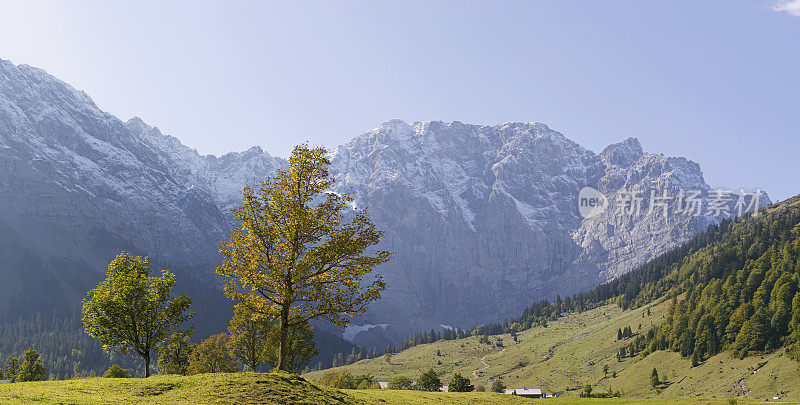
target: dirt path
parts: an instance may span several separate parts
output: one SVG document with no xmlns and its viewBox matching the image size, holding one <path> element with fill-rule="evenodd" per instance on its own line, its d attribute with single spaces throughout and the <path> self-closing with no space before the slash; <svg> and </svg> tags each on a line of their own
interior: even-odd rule
<svg viewBox="0 0 800 405">
<path fill-rule="evenodd" d="M 552 346 L 548 349 L 547 353 L 544 359 L 536 363 L 544 362 L 549 360 L 553 356 L 556 349 L 560 346 L 565 344 L 585 337 L 595 333 L 604 328 L 602 327 L 590 331 L 584 332 L 579 334 L 557 342 Z M 472 374 L 474 378 L 478 378 L 477 373 L 490 367 L 488 363 L 485 362 L 486 356 L 485 356 L 480 359 L 480 361 L 484 366 L 480 368 L 473 370 Z M 506 348 L 505 347 L 497 354 L 502 354 L 505 352 Z"/>
<path fill-rule="evenodd" d="M 602 327 L 590 331 L 584 332 L 566 339 L 557 342 L 547 350 L 547 355 L 546 353 L 545 358 L 535 363 L 542 363 L 548 361 L 555 354 L 555 350 L 559 347 L 563 345 L 583 338 L 590 335 L 594 334 L 603 329 Z"/>
<path fill-rule="evenodd" d="M 478 378 L 477 372 L 481 371 L 490 367 L 488 363 L 486 363 L 485 358 L 486 360 L 486 356 L 485 356 L 480 359 L 480 361 L 485 366 L 474 370 L 473 371 L 472 373 L 474 378 Z M 505 352 L 506 348 L 504 348 L 498 353 L 502 355 Z"/>
</svg>

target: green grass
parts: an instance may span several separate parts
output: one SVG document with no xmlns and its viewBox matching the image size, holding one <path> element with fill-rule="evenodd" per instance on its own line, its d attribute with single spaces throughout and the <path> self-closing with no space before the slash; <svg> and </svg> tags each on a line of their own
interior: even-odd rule
<svg viewBox="0 0 800 405">
<path fill-rule="evenodd" d="M 0 384 L 0 403 L 5 404 L 238 404 L 349 404 L 357 405 L 400 404 L 406 405 L 427 404 L 464 405 L 475 404 L 636 404 L 644 402 L 657 405 L 676 404 L 728 404 L 728 400 L 664 399 L 617 399 L 605 400 L 583 399 L 568 395 L 557 399 L 533 400 L 502 394 L 483 392 L 461 393 L 450 393 L 384 390 L 338 390 L 313 384 L 300 377 L 288 374 L 228 373 L 187 376 L 155 376 L 147 378 L 122 379 L 89 378 L 74 380 Z M 757 402 L 750 400 L 739 404 L 747 404 Z"/>
<path fill-rule="evenodd" d="M 313 384 L 305 379 L 288 374 L 226 373 L 189 376 L 155 376 L 145 379 L 118 379 L 90 378 L 74 380 L 0 384 L 0 404 L 272 404 L 473 404 L 512 404 L 516 403 L 571 404 L 727 404 L 730 397 L 749 396 L 747 400 L 738 399 L 737 404 L 764 403 L 785 403 L 800 400 L 800 368 L 781 351 L 767 355 L 736 359 L 722 353 L 695 367 L 674 352 L 656 352 L 644 358 L 628 358 L 618 363 L 615 356 L 619 347 L 628 341 L 616 342 L 617 329 L 630 325 L 634 332 L 644 333 L 651 326 L 662 321 L 667 304 L 651 306 L 651 315 L 646 317 L 646 307 L 624 312 L 614 306 L 607 306 L 578 314 L 570 314 L 544 328 L 539 327 L 521 333 L 517 343 L 508 334 L 490 338 L 494 344 L 502 340 L 504 348 L 479 343 L 476 337 L 418 346 L 394 355 L 389 364 L 384 357 L 362 361 L 343 368 L 355 373 L 370 373 L 384 382 L 397 373 L 415 378 L 428 367 L 434 367 L 446 384 L 455 372 L 470 377 L 473 384 L 489 387 L 491 378 L 499 378 L 509 387 L 539 387 L 547 392 L 567 391 L 557 399 L 531 400 L 500 394 L 482 392 L 464 393 L 439 393 L 387 390 L 338 390 Z M 622 392 L 624 398 L 607 400 L 579 399 L 577 388 L 589 382 L 598 391 L 606 391 L 609 387 Z M 650 387 L 649 375 L 654 366 L 665 381 L 659 394 Z M 312 380 L 321 376 L 321 371 L 303 376 Z M 609 365 L 609 374 L 603 374 L 603 365 Z M 780 396 L 783 401 L 772 401 L 774 395 Z"/>
<path fill-rule="evenodd" d="M 0 384 L 0 404 L 28 403 L 51 404 L 250 404 L 277 403 L 338 404 L 364 404 L 369 403 L 337 390 L 317 386 L 291 374 L 221 373 L 190 376 L 155 376 L 147 378 L 109 379 L 96 377 L 73 380 Z"/>
<path fill-rule="evenodd" d="M 650 405 L 731 405 L 730 399 L 694 399 L 684 398 L 678 399 L 672 398 L 652 399 L 630 398 L 598 399 L 588 399 L 568 396 L 551 399 L 526 399 L 503 394 L 477 392 L 469 393 L 439 393 L 387 390 L 344 390 L 349 394 L 368 403 L 400 404 L 409 405 L 438 404 L 518 404 L 541 405 L 585 405 L 602 404 L 625 405 L 643 404 Z M 746 400 L 738 399 L 734 403 L 738 405 L 765 403 L 763 399 L 750 399 Z M 777 404 L 798 403 L 791 401 L 771 401 L 767 403 Z"/>
<path fill-rule="evenodd" d="M 427 392 L 416 391 L 384 390 L 373 389 L 371 390 L 343 390 L 348 394 L 358 399 L 370 404 L 394 404 L 413 405 L 436 404 L 485 404 L 489 405 L 498 404 L 530 404 L 530 400 L 522 398 L 504 394 L 485 392 L 455 393 Z"/>
<path fill-rule="evenodd" d="M 577 397 L 578 387 L 591 383 L 597 391 L 620 390 L 626 398 L 721 398 L 744 397 L 763 399 L 778 396 L 796 401 L 800 398 L 800 364 L 787 358 L 783 350 L 765 356 L 753 356 L 740 360 L 723 353 L 709 359 L 697 367 L 691 367 L 691 362 L 672 352 L 656 352 L 645 358 L 638 356 L 617 361 L 616 354 L 619 348 L 632 340 L 616 341 L 617 330 L 629 325 L 635 333 L 643 333 L 663 320 L 668 302 L 650 306 L 651 314 L 647 316 L 646 307 L 624 312 L 613 304 L 578 314 L 571 314 L 549 324 L 547 328 L 539 327 L 520 333 L 516 344 L 508 334 L 490 338 L 493 344 L 502 339 L 503 348 L 479 343 L 477 337 L 420 345 L 394 355 L 388 363 L 385 356 L 341 367 L 355 373 L 369 373 L 384 382 L 398 373 L 413 378 L 432 366 L 446 384 L 455 372 L 470 377 L 473 384 L 490 387 L 490 379 L 498 378 L 510 387 L 542 388 L 546 392 L 566 391 L 565 400 Z M 659 394 L 651 387 L 649 377 L 654 366 L 666 383 Z M 308 373 L 305 377 L 314 380 L 323 372 Z M 607 375 L 603 371 L 603 365 L 610 367 Z"/>
</svg>

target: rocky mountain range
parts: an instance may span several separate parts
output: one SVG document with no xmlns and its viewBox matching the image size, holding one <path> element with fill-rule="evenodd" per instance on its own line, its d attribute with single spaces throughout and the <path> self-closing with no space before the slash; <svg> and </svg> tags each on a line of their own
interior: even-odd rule
<svg viewBox="0 0 800 405">
<path fill-rule="evenodd" d="M 372 219 L 386 233 L 382 247 L 397 252 L 396 258 L 379 269 L 390 288 L 359 323 L 383 327 L 355 327 L 346 336 L 353 340 L 392 327 L 398 337 L 410 329 L 428 329 L 442 325 L 467 327 L 513 315 L 535 300 L 578 292 L 630 270 L 690 238 L 724 216 L 707 215 L 649 215 L 646 194 L 641 215 L 617 215 L 610 209 L 588 220 L 578 214 L 578 194 L 585 186 L 597 189 L 613 201 L 630 189 L 665 191 L 674 196 L 682 190 L 700 190 L 707 200 L 710 191 L 699 165 L 684 158 L 645 153 L 634 137 L 610 146 L 599 154 L 584 148 L 541 123 L 511 123 L 494 126 L 469 125 L 458 122 L 407 122 L 392 120 L 330 151 L 337 191 L 354 191 L 357 209 L 367 207 Z M 36 68 L 0 60 L 0 248 L 14 244 L 0 267 L 0 313 L 11 317 L 24 298 L 31 274 L 58 279 L 63 301 L 74 300 L 100 279 L 109 260 L 121 249 L 151 257 L 212 284 L 217 240 L 225 236 L 231 220 L 230 210 L 240 202 L 242 188 L 274 173 L 287 162 L 256 147 L 220 156 L 203 155 L 135 117 L 125 122 L 100 110 L 86 94 Z M 20 255 L 36 254 L 41 268 L 33 270 Z M 770 201 L 763 194 L 760 205 Z"/>
</svg>

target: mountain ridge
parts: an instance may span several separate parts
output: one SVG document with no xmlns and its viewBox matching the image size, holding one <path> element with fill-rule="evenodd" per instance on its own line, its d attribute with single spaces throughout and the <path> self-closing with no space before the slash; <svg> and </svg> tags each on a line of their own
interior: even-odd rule
<svg viewBox="0 0 800 405">
<path fill-rule="evenodd" d="M 361 322 L 400 325 L 392 339 L 406 337 L 409 330 L 452 325 L 469 326 L 519 311 L 535 299 L 570 294 L 620 275 L 689 238 L 719 220 L 708 216 L 667 221 L 656 217 L 615 218 L 610 214 L 586 220 L 578 216 L 577 194 L 585 186 L 595 187 L 612 198 L 625 187 L 658 187 L 672 191 L 692 187 L 708 191 L 699 165 L 684 158 L 671 158 L 644 152 L 636 138 L 628 138 L 595 154 L 542 123 L 508 123 L 492 126 L 436 121 L 407 122 L 391 120 L 329 151 L 338 191 L 355 191 L 356 207 L 368 207 L 375 224 L 386 232 L 382 247 L 398 252 L 396 259 L 379 269 L 391 287 Z M 0 167 L 5 170 L 1 186 L 10 192 L 0 198 L 0 214 L 34 249 L 79 259 L 100 273 L 115 252 L 124 249 L 149 255 L 213 281 L 217 241 L 225 236 L 243 187 L 268 176 L 287 162 L 257 147 L 220 156 L 204 155 L 135 117 L 124 122 L 100 110 L 88 95 L 38 69 L 0 61 Z"/>
</svg>

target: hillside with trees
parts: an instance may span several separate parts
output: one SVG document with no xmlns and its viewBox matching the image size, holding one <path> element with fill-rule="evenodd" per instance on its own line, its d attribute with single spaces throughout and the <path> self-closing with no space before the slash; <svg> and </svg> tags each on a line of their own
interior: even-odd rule
<svg viewBox="0 0 800 405">
<path fill-rule="evenodd" d="M 785 346 L 793 358 L 800 360 L 800 292 L 797 285 L 800 274 L 800 196 L 785 201 L 766 208 L 756 215 L 748 214 L 713 226 L 684 245 L 669 252 L 631 272 L 587 292 L 553 302 L 539 301 L 526 308 L 521 316 L 474 328 L 473 334 L 489 336 L 504 333 L 514 333 L 536 326 L 545 326 L 565 313 L 580 312 L 613 302 L 623 309 L 638 308 L 664 296 L 672 300 L 667 321 L 649 331 L 633 348 L 635 353 L 671 350 L 700 361 L 727 349 L 740 357 L 755 353 L 768 353 Z"/>
<path fill-rule="evenodd" d="M 518 317 L 474 328 L 468 338 L 459 333 L 427 333 L 409 338 L 406 344 L 387 355 L 344 367 L 353 374 L 368 374 L 386 382 L 397 376 L 412 377 L 432 366 L 443 380 L 458 374 L 470 376 L 476 387 L 488 387 L 498 381 L 507 386 L 541 386 L 552 391 L 583 391 L 587 384 L 593 387 L 592 397 L 621 389 L 623 396 L 661 395 L 667 397 L 691 395 L 744 396 L 757 395 L 795 397 L 800 379 L 798 352 L 800 333 L 800 293 L 797 286 L 800 273 L 800 196 L 763 209 L 760 213 L 722 222 L 682 246 L 625 275 L 592 290 L 552 302 L 542 301 L 532 304 Z M 322 373 L 311 373 L 310 379 Z"/>
</svg>

